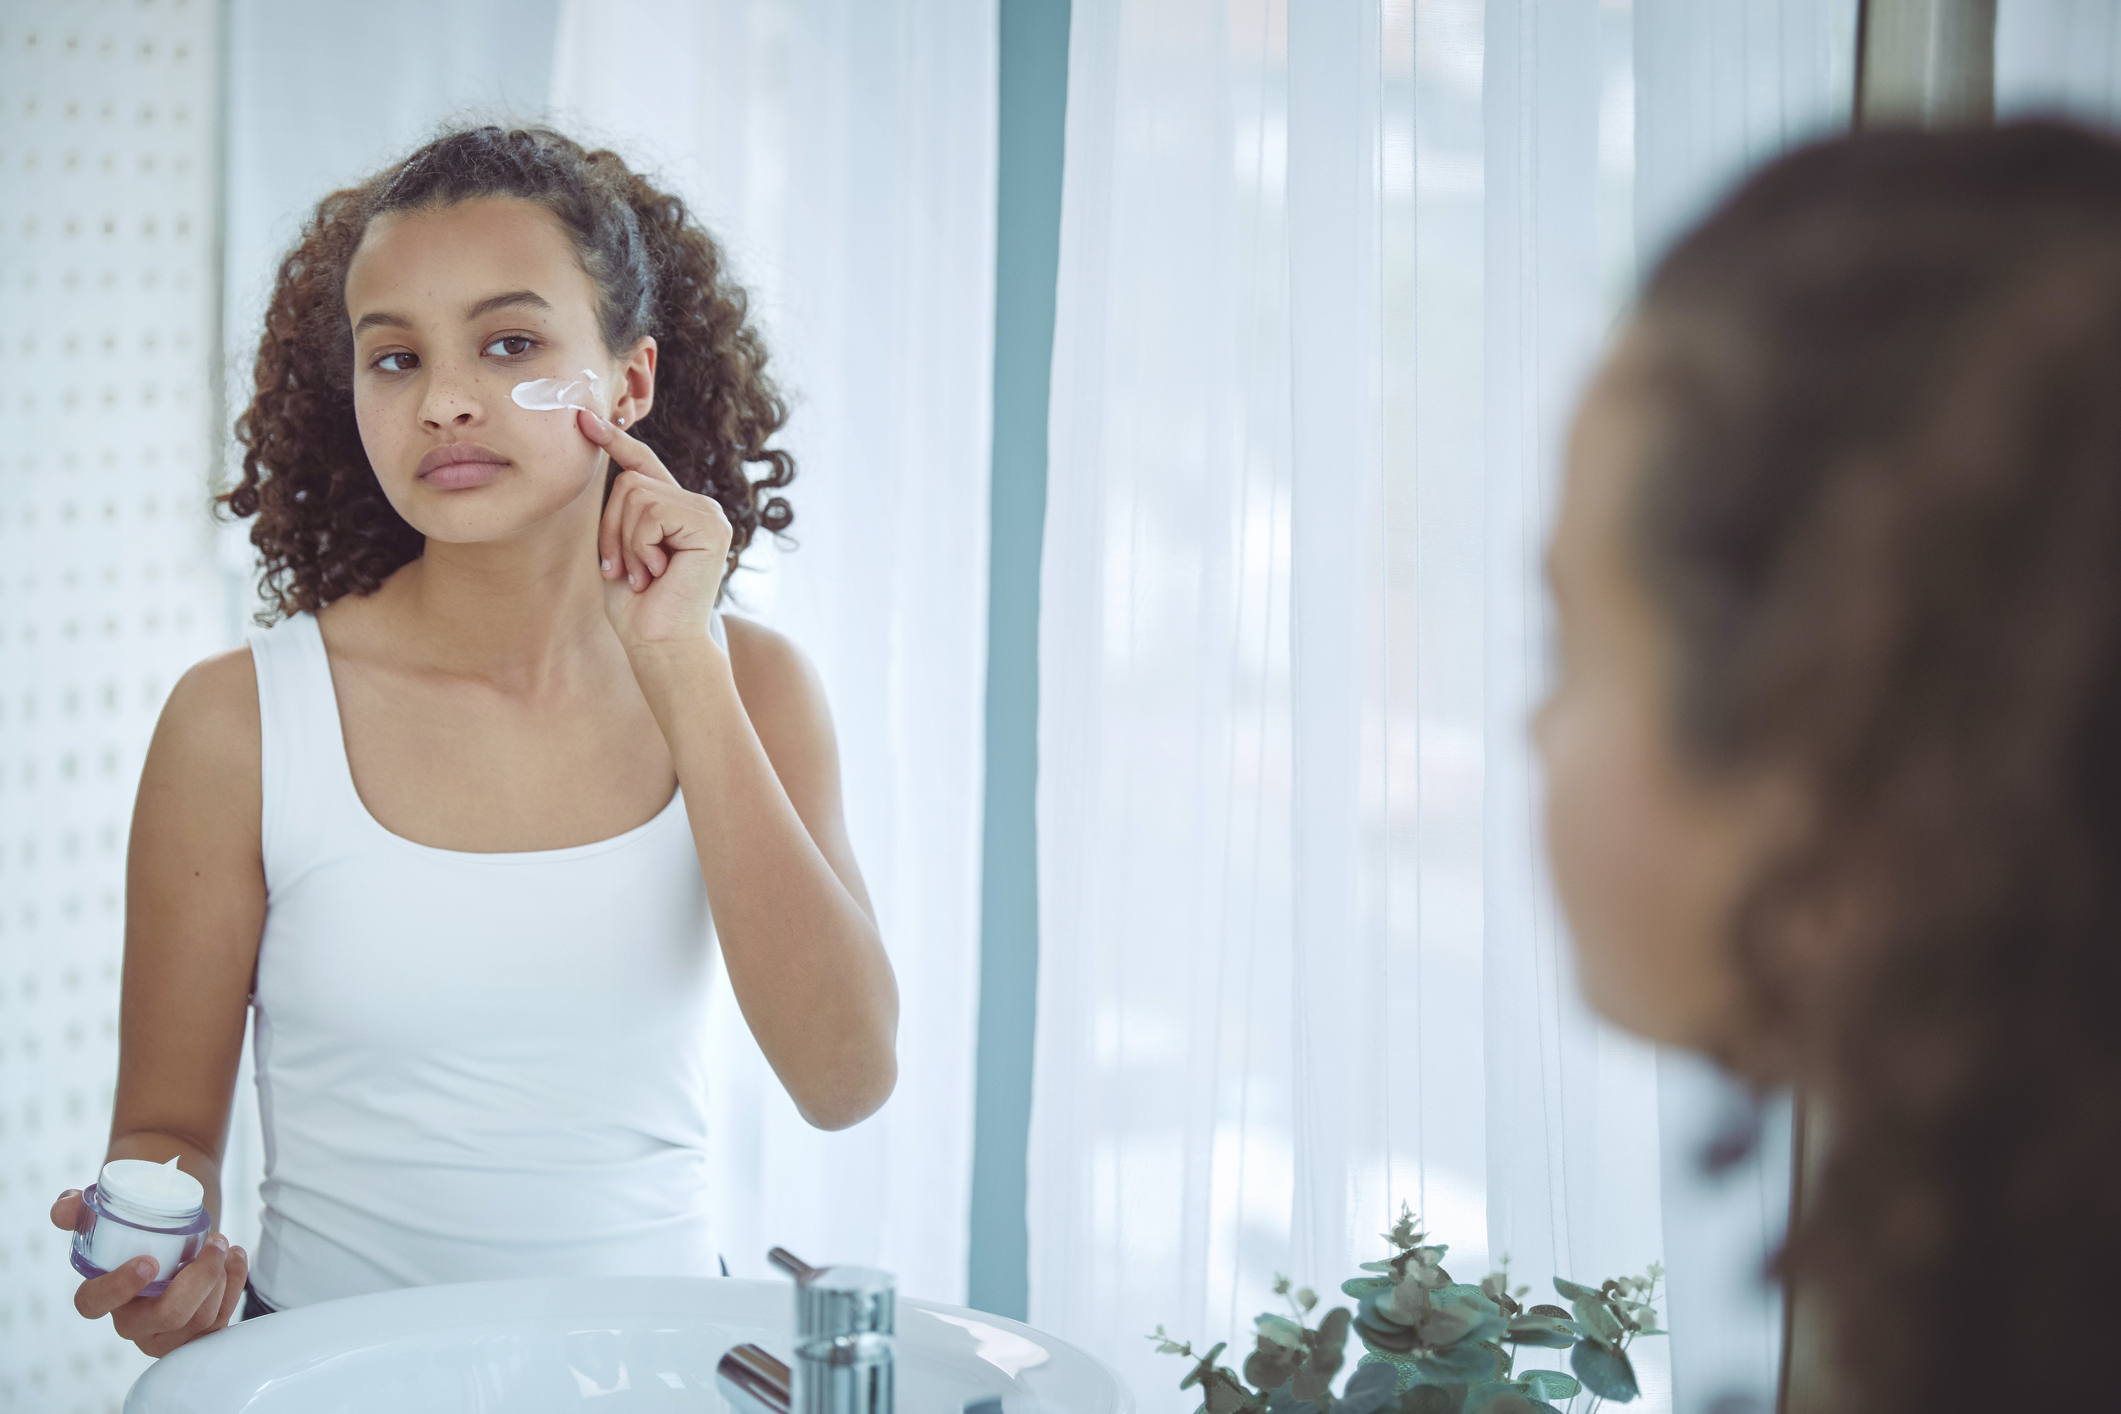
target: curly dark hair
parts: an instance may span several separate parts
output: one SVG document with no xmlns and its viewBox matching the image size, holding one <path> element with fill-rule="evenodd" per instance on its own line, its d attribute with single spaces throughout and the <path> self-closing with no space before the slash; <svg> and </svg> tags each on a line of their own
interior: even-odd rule
<svg viewBox="0 0 2121 1414">
<path fill-rule="evenodd" d="M 216 500 L 236 518 L 258 517 L 249 537 L 262 556 L 261 586 L 272 602 L 259 619 L 319 609 L 344 595 L 371 593 L 394 571 L 423 553 L 424 539 L 390 506 L 368 462 L 356 428 L 352 390 L 353 342 L 343 294 L 348 266 L 370 222 L 385 213 L 439 209 L 481 197 L 514 197 L 541 205 L 560 219 L 597 291 L 600 332 L 608 351 L 621 355 L 646 333 L 659 341 L 656 415 L 634 431 L 684 487 L 718 500 L 731 523 L 730 572 L 758 529 L 780 535 L 794 520 L 789 503 L 776 492 L 795 476 L 792 456 L 767 444 L 786 422 L 787 406 L 766 373 L 767 350 L 747 315 L 747 295 L 727 277 L 721 251 L 679 198 L 657 188 L 610 151 L 591 151 L 549 129 L 484 126 L 448 132 L 361 184 L 325 197 L 280 266 L 258 350 L 253 399 L 234 427 L 245 452 L 241 480 Z M 754 480 L 747 464 L 765 468 Z"/>
<path fill-rule="evenodd" d="M 1756 877 L 1731 931 L 1753 1036 L 1778 1038 L 1798 1082 L 1826 1106 L 1832 1135 L 1818 1185 L 1784 1254 L 1783 1275 L 1823 1298 L 1846 1408 L 1870 1414 L 2067 1407 L 2083 1400 L 2084 1313 L 2104 1308 L 2121 1249 L 2121 554 L 2121 142 L 2058 122 L 2024 122 L 1982 132 L 1872 132 L 1801 149 L 1757 174 L 1669 253 L 1645 287 L 1639 323 L 1652 444 L 1632 529 L 1634 556 L 1678 643 L 1672 719 L 1682 752 L 1711 776 L 1771 772 L 1800 783 L 1809 814 L 1800 839 Z"/>
</svg>

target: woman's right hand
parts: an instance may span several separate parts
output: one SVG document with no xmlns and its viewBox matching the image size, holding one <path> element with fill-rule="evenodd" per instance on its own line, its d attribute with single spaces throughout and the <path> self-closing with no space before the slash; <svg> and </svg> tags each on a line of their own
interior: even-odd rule
<svg viewBox="0 0 2121 1414">
<path fill-rule="evenodd" d="M 193 1339 L 226 1326 L 241 1305 L 249 1266 L 243 1248 L 230 1246 L 224 1234 L 212 1233 L 196 1258 L 181 1269 L 161 1296 L 143 1300 L 139 1293 L 157 1277 L 153 1258 L 142 1257 L 98 1278 L 85 1280 L 77 1290 L 74 1303 L 81 1316 L 94 1320 L 110 1314 L 118 1334 L 152 1357 L 160 1357 Z M 61 1195 L 50 1212 L 54 1226 L 72 1233 L 80 1216 L 81 1191 L 69 1189 Z"/>
</svg>

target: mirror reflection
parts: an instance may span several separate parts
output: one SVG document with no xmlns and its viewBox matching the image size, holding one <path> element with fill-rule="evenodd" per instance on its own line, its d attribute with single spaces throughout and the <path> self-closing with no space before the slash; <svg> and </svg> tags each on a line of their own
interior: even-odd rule
<svg viewBox="0 0 2121 1414">
<path fill-rule="evenodd" d="M 171 1409 L 265 1397 L 454 1409 L 499 1340 L 513 1352 L 474 1407 L 717 1396 L 737 1408 L 1366 1411 L 1958 1409 L 2059 1398 L 2073 1368 L 2033 1316 L 1991 1318 L 2018 1360 L 1968 1369 L 1956 1309 L 1967 1233 L 2023 1287 L 2076 1295 L 2068 1211 L 2099 1246 L 2103 1034 L 2107 296 L 2120 33 L 2088 8 L 2038 0 L 1793 0 L 1766 12 L 1613 1 L 1271 0 L 448 0 L 339 9 L 233 3 L 0 15 L 0 746 L 0 1255 L 0 1404 Z"/>
</svg>

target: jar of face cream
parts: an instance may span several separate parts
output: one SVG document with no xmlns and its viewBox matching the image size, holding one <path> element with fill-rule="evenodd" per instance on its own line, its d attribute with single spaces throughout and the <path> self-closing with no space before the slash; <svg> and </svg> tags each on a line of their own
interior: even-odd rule
<svg viewBox="0 0 2121 1414">
<path fill-rule="evenodd" d="M 197 1179 L 179 1170 L 175 1157 L 165 1164 L 126 1159 L 112 1160 L 104 1166 L 99 1181 L 83 1193 L 72 1248 L 72 1266 L 86 1277 L 100 1277 L 143 1255 L 156 1259 L 159 1271 L 140 1295 L 151 1298 L 161 1294 L 179 1269 L 199 1255 L 211 1223 L 203 1203 L 203 1188 Z"/>
</svg>

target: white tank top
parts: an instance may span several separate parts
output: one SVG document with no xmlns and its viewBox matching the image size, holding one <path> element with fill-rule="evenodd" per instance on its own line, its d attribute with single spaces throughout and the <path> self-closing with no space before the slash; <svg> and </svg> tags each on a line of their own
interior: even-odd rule
<svg viewBox="0 0 2121 1414">
<path fill-rule="evenodd" d="M 276 1309 L 406 1286 L 492 1278 L 605 1274 L 713 1275 L 720 1269 L 706 1186 L 706 1016 L 718 949 L 681 793 L 645 824 L 610 839 L 564 849 L 476 854 L 423 846 L 390 833 L 367 812 L 351 781 L 327 653 L 315 617 L 298 613 L 249 638 L 259 690 L 262 742 L 262 851 L 268 904 L 257 969 L 254 1055 L 265 1152 L 262 1233 L 252 1283 Z"/>
</svg>

